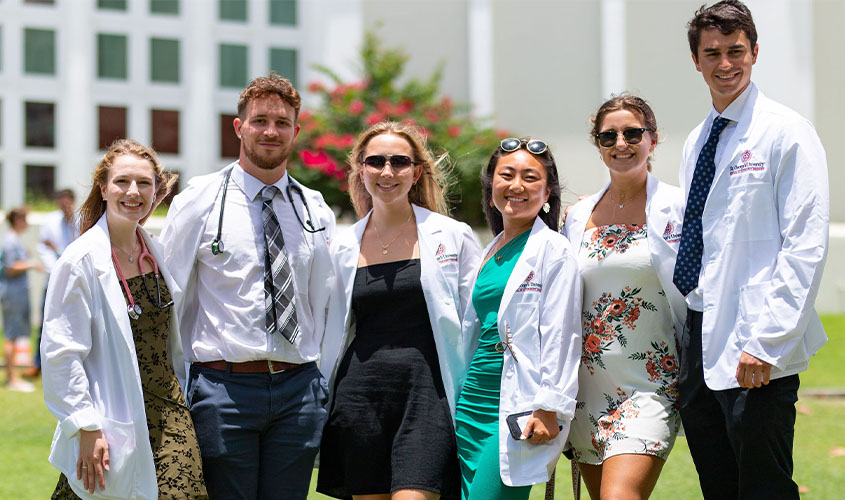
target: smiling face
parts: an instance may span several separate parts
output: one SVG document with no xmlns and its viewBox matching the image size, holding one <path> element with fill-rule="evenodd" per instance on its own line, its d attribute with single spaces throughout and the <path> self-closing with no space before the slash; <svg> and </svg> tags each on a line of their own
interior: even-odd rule
<svg viewBox="0 0 845 500">
<path fill-rule="evenodd" d="M 396 171 L 391 164 L 387 163 L 381 170 L 365 165 L 359 164 L 361 179 L 374 204 L 390 205 L 397 203 L 408 203 L 408 194 L 415 181 L 419 178 L 422 172 L 422 168 L 419 164 L 403 170 Z M 407 156 L 416 161 L 412 146 L 403 138 L 397 135 L 389 134 L 381 134 L 372 138 L 367 144 L 361 157 L 361 161 L 369 156 L 380 155 L 402 155 Z"/>
<path fill-rule="evenodd" d="M 501 212 L 504 225 L 506 229 L 510 226 L 519 227 L 532 225 L 543 205 L 548 200 L 550 193 L 547 180 L 547 174 L 543 166 L 533 154 L 524 149 L 520 149 L 500 157 L 493 172 L 492 187 L 492 203 Z"/>
<path fill-rule="evenodd" d="M 100 186 L 102 196 L 106 203 L 106 214 L 110 224 L 123 223 L 136 224 L 149 213 L 155 200 L 155 180 L 153 164 L 147 160 L 131 154 L 125 154 L 116 158 L 110 168 L 106 184 Z"/>
<path fill-rule="evenodd" d="M 293 147 L 294 141 L 299 132 L 299 126 L 295 122 L 295 109 L 277 95 L 270 94 L 253 99 L 246 106 L 243 119 L 239 118 L 234 119 L 234 128 L 241 141 L 239 163 L 246 172 L 262 180 L 266 180 L 268 171 L 278 170 L 276 179 L 280 178 L 285 172 L 286 161 Z"/>
<path fill-rule="evenodd" d="M 709 88 L 715 109 L 720 113 L 747 87 L 750 81 L 752 67 L 756 62 L 758 46 L 751 47 L 750 41 L 744 31 L 738 30 L 726 36 L 716 29 L 702 30 L 700 41 L 697 52 L 693 58 L 696 68 L 702 75 Z"/>
<path fill-rule="evenodd" d="M 651 132 L 645 131 L 639 144 L 630 144 L 626 143 L 622 134 L 617 134 L 615 146 L 609 147 L 599 146 L 601 157 L 605 164 L 611 171 L 621 173 L 630 173 L 639 172 L 643 174 L 647 171 L 649 155 L 654 149 L 656 144 Z M 623 132 L 628 129 L 648 127 L 643 120 L 626 108 L 606 113 L 598 129 L 602 132 Z"/>
</svg>

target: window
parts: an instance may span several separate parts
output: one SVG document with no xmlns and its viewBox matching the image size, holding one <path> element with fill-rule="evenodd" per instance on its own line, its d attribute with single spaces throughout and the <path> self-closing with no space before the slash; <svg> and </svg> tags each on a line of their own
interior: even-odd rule
<svg viewBox="0 0 845 500">
<path fill-rule="evenodd" d="M 180 78 L 180 51 L 179 40 L 173 39 L 168 39 L 152 38 L 150 46 L 150 75 L 151 81 L 156 82 L 178 83 Z"/>
<path fill-rule="evenodd" d="M 115 140 L 127 137 L 127 108 L 123 107 L 103 106 L 98 106 L 98 148 L 105 151 Z"/>
<path fill-rule="evenodd" d="M 296 25 L 297 18 L 296 9 L 297 5 L 296 0 L 269 0 L 269 18 L 270 24 L 277 25 Z"/>
<path fill-rule="evenodd" d="M 227 44 L 221 44 L 219 53 L 220 71 L 220 87 L 242 88 L 246 86 L 248 76 L 248 50 L 246 46 Z"/>
<path fill-rule="evenodd" d="M 219 17 L 221 20 L 236 21 L 247 21 L 247 0 L 219 0 Z"/>
<path fill-rule="evenodd" d="M 127 79 L 127 38 L 125 35 L 113 34 L 97 34 L 97 40 L 98 62 L 97 60 L 98 77 L 102 78 L 119 79 L 123 80 Z"/>
<path fill-rule="evenodd" d="M 238 115 L 220 114 L 220 156 L 223 158 L 235 158 L 239 157 L 240 149 L 240 140 L 234 132 L 233 121 Z"/>
<path fill-rule="evenodd" d="M 161 110 L 153 109 L 151 122 L 152 126 L 152 145 L 153 149 L 160 153 L 166 153 L 179 154 L 179 111 L 171 110 Z"/>
<path fill-rule="evenodd" d="M 25 196 L 28 202 L 31 202 L 40 199 L 51 198 L 55 188 L 55 167 L 52 165 L 35 165 L 27 164 L 25 167 Z"/>
<path fill-rule="evenodd" d="M 274 71 L 280 75 L 288 78 L 295 87 L 297 86 L 297 51 L 294 49 L 271 48 L 269 56 L 270 62 L 270 70 Z"/>
<path fill-rule="evenodd" d="M 56 73 L 55 42 L 55 32 L 52 30 L 46 30 L 29 28 L 25 28 L 24 33 L 24 72 L 31 74 L 42 74 L 53 75 Z"/>
<path fill-rule="evenodd" d="M 150 13 L 166 14 L 179 15 L 179 4 L 178 0 L 150 0 Z"/>
<path fill-rule="evenodd" d="M 97 0 L 97 7 L 100 9 L 110 10 L 114 10 L 127 11 L 127 0 Z"/>
<path fill-rule="evenodd" d="M 46 102 L 24 102 L 25 122 L 25 146 L 30 147 L 36 147 L 55 148 L 55 104 Z"/>
</svg>

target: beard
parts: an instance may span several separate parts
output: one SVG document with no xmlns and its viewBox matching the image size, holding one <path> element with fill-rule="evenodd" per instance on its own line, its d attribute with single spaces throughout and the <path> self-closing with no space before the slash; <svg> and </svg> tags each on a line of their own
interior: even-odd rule
<svg viewBox="0 0 845 500">
<path fill-rule="evenodd" d="M 272 170 L 278 167 L 286 161 L 294 145 L 290 144 L 286 145 L 282 144 L 278 151 L 274 152 L 266 152 L 261 150 L 257 143 L 243 141 L 244 151 L 247 158 L 257 167 L 264 170 Z"/>
</svg>

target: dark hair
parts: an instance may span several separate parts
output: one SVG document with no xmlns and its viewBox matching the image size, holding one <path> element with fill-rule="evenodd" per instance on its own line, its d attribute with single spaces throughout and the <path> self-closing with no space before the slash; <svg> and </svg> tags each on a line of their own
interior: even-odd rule
<svg viewBox="0 0 845 500">
<path fill-rule="evenodd" d="M 53 195 L 53 199 L 58 200 L 63 198 L 67 198 L 71 200 L 75 200 L 75 194 L 73 190 L 69 189 L 63 189 L 56 191 Z"/>
<path fill-rule="evenodd" d="M 622 110 L 627 110 L 639 118 L 643 123 L 644 127 L 650 129 L 650 134 L 655 145 L 658 141 L 657 124 L 656 119 L 653 111 L 645 100 L 639 97 L 626 92 L 617 96 L 613 96 L 602 104 L 594 116 L 590 118 L 592 124 L 590 140 L 599 149 L 598 139 L 596 136 L 601 130 L 602 123 L 606 115 L 612 112 Z M 650 158 L 647 163 L 648 172 L 652 170 Z"/>
<path fill-rule="evenodd" d="M 154 151 L 131 139 L 119 139 L 112 143 L 95 169 L 91 189 L 86 200 L 79 209 L 80 217 L 80 235 L 93 227 L 106 211 L 107 203 L 102 197 L 101 186 L 105 186 L 108 182 L 110 169 L 118 158 L 124 155 L 132 155 L 150 162 L 153 170 L 156 191 L 154 200 L 149 213 L 141 219 L 140 224 L 144 223 L 161 201 L 168 195 L 178 178 L 178 174 L 164 171 L 160 162 Z"/>
<path fill-rule="evenodd" d="M 6 214 L 6 219 L 10 227 L 10 228 L 14 226 L 15 222 L 20 219 L 25 219 L 28 213 L 28 209 L 23 206 L 15 207 L 9 210 Z"/>
<path fill-rule="evenodd" d="M 363 166 L 363 155 L 369 142 L 379 135 L 388 134 L 400 137 L 408 143 L 412 150 L 416 164 L 422 167 L 421 176 L 409 191 L 408 196 L 410 202 L 444 215 L 448 215 L 448 206 L 446 199 L 448 184 L 446 168 L 446 155 L 435 158 L 427 146 L 425 137 L 419 127 L 398 122 L 384 121 L 375 124 L 360 134 L 347 158 L 350 169 L 347 176 L 350 196 L 354 208 L 359 217 L 365 216 L 373 207 L 372 197 L 366 188 L 360 177 Z"/>
<path fill-rule="evenodd" d="M 691 52 L 696 61 L 698 60 L 697 52 L 700 42 L 702 30 L 717 29 L 724 35 L 729 35 L 739 30 L 744 32 L 748 38 L 750 43 L 749 49 L 753 50 L 757 42 L 757 31 L 751 13 L 747 6 L 739 0 L 723 0 L 709 7 L 702 5 L 688 24 L 688 39 Z"/>
<path fill-rule="evenodd" d="M 270 95 L 276 95 L 293 108 L 295 112 L 294 123 L 298 119 L 301 103 L 301 98 L 299 93 L 288 79 L 279 75 L 274 72 L 270 72 L 267 77 L 260 77 L 253 79 L 245 89 L 241 93 L 238 102 L 238 116 L 242 121 L 245 117 L 246 108 L 250 101 Z"/>
<path fill-rule="evenodd" d="M 555 161 L 550 149 L 547 147 L 546 151 L 540 154 L 532 154 L 545 169 L 547 176 L 547 186 L 550 190 L 548 201 L 550 208 L 548 213 L 541 210 L 538 214 L 550 229 L 558 232 L 559 228 L 561 197 L 561 188 Z M 493 153 L 486 168 L 481 174 L 481 180 L 483 192 L 482 204 L 489 225 L 493 234 L 498 235 L 504 228 L 502 214 L 492 203 L 492 187 L 494 172 L 500 158 L 512 152 L 505 152 L 500 145 Z M 526 144 L 534 138 L 524 137 L 520 139 L 520 148 L 525 148 Z"/>
</svg>

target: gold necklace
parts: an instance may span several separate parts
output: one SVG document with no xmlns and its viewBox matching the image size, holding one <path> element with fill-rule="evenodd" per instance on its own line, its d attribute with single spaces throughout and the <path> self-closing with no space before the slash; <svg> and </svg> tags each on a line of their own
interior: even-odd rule
<svg viewBox="0 0 845 500">
<path fill-rule="evenodd" d="M 618 206 L 618 209 L 624 209 L 625 203 L 629 203 L 638 198 L 640 194 L 644 191 L 644 188 L 640 189 L 633 197 L 626 201 L 621 203 L 618 202 L 614 199 L 612 191 L 608 187 L 608 192 L 611 200 L 614 205 Z"/>
<path fill-rule="evenodd" d="M 133 248 L 133 249 L 132 253 L 129 253 L 122 249 L 116 245 L 112 244 L 112 248 L 119 250 L 122 253 L 128 257 L 128 261 L 130 264 L 134 263 L 134 258 L 133 254 L 137 253 L 138 249 L 138 247 Z"/>
<path fill-rule="evenodd" d="M 382 254 L 387 256 L 389 246 L 392 245 L 401 234 L 401 228 L 410 221 L 414 213 L 412 208 L 410 216 L 408 218 L 404 223 L 400 224 L 400 229 L 394 238 L 386 244 L 384 244 L 381 238 L 376 224 L 373 219 L 373 226 L 375 230 L 377 238 L 379 242 L 382 247 Z"/>
</svg>

